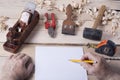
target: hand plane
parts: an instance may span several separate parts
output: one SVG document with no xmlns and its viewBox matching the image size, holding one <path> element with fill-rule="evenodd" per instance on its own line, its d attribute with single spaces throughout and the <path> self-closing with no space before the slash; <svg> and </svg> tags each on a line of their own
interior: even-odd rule
<svg viewBox="0 0 120 80">
<path fill-rule="evenodd" d="M 35 10 L 36 6 L 34 3 L 29 2 L 25 8 L 22 12 L 20 17 L 13 27 L 9 28 L 9 30 L 6 36 L 7 40 L 3 45 L 4 49 L 10 52 L 14 53 L 18 52 L 19 49 L 30 34 L 31 32 L 35 27 L 39 21 L 39 13 Z"/>
</svg>

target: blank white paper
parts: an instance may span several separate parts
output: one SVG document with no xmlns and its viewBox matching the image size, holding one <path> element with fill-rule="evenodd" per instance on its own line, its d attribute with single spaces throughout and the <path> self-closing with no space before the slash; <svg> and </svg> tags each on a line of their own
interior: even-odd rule
<svg viewBox="0 0 120 80">
<path fill-rule="evenodd" d="M 83 54 L 83 48 L 79 47 L 67 47 L 67 46 L 65 47 L 61 46 L 63 47 L 54 46 L 56 47 L 50 46 L 38 46 L 37 48 L 36 46 L 35 61 L 35 80 L 88 80 L 87 78 L 87 74 L 85 69 L 78 63 L 74 63 L 69 61 L 69 59 L 80 59 L 80 58 Z"/>
</svg>

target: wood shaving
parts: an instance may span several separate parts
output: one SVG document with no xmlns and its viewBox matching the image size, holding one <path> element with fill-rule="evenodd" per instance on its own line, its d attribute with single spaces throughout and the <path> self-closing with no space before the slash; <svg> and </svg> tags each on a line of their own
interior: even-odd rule
<svg viewBox="0 0 120 80">
<path fill-rule="evenodd" d="M 103 20 L 108 20 L 108 18 L 107 17 L 103 17 L 102 21 Z"/>
<path fill-rule="evenodd" d="M 82 5 L 86 5 L 87 4 L 87 0 L 81 0 L 82 4 Z"/>
<path fill-rule="evenodd" d="M 48 11 L 52 11 L 53 9 L 54 8 L 47 6 L 49 7 L 46 7 Z"/>
<path fill-rule="evenodd" d="M 90 3 L 90 0 L 87 0 L 87 3 Z"/>
<path fill-rule="evenodd" d="M 65 5 L 64 4 L 59 6 L 58 5 L 58 10 L 62 12 L 65 12 Z"/>
<path fill-rule="evenodd" d="M 80 8 L 82 8 L 82 4 L 80 2 L 79 7 Z"/>
<path fill-rule="evenodd" d="M 97 12 L 97 8 L 95 7 L 93 7 L 93 12 L 96 13 Z"/>
<path fill-rule="evenodd" d="M 111 13 L 111 15 L 117 15 L 117 11 L 113 10 Z"/>
<path fill-rule="evenodd" d="M 44 2 L 43 3 L 48 6 L 51 6 L 52 5 L 52 1 L 50 0 L 44 0 Z"/>
<path fill-rule="evenodd" d="M 81 26 L 82 26 L 84 22 L 82 21 L 76 21 L 76 25 L 80 27 Z"/>
<path fill-rule="evenodd" d="M 108 9 L 107 12 L 110 13 L 113 11 L 110 9 Z"/>
<path fill-rule="evenodd" d="M 111 24 L 111 29 L 110 29 L 105 32 L 110 32 L 114 37 L 118 35 L 116 35 L 117 30 L 120 25 L 119 21 L 120 23 L 120 13 L 114 10 L 108 9 L 107 9 L 104 14 L 104 16 L 102 20 L 102 24 L 105 25 L 107 25 L 106 22 L 108 23 L 110 20 Z"/>
<path fill-rule="evenodd" d="M 7 28 L 9 26 L 4 23 L 0 23 L 0 32 L 5 31 Z"/>
<path fill-rule="evenodd" d="M 108 14 L 107 10 L 106 12 L 105 10 L 104 15 L 107 16 Z"/>
<path fill-rule="evenodd" d="M 112 35 L 115 36 L 116 34 L 117 33 L 113 32 Z"/>
<path fill-rule="evenodd" d="M 4 23 L 10 18 L 5 16 L 0 16 L 0 32 L 5 31 L 7 29 L 8 25 Z"/>
<path fill-rule="evenodd" d="M 40 7 L 41 9 L 43 6 L 43 4 L 44 0 L 35 0 L 35 1 Z"/>
<path fill-rule="evenodd" d="M 0 16 L 0 22 L 4 22 L 8 20 L 10 18 L 5 16 Z"/>
<path fill-rule="evenodd" d="M 79 4 L 77 2 L 73 1 L 72 0 L 72 5 L 74 9 L 78 9 L 79 8 Z"/>
<path fill-rule="evenodd" d="M 94 12 L 94 17 L 97 18 L 98 14 L 98 10 L 95 14 Z"/>
<path fill-rule="evenodd" d="M 44 0 L 36 0 L 34 1 L 38 4 L 43 4 Z"/>
<path fill-rule="evenodd" d="M 104 20 L 102 23 L 102 25 L 107 25 L 107 20 Z"/>
<path fill-rule="evenodd" d="M 82 12 L 82 8 L 79 8 L 78 13 L 81 14 Z"/>
<path fill-rule="evenodd" d="M 118 28 L 118 23 L 119 23 L 118 19 L 113 19 L 112 22 L 112 27 L 115 27 L 115 29 Z"/>
</svg>

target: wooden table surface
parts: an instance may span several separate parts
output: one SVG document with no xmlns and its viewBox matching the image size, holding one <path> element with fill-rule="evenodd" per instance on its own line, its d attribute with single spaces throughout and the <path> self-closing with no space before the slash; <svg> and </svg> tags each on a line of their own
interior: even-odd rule
<svg viewBox="0 0 120 80">
<path fill-rule="evenodd" d="M 32 32 L 26 41 L 26 43 L 30 43 L 28 44 L 24 44 L 20 50 L 19 52 L 21 53 L 25 53 L 30 56 L 31 56 L 34 62 L 35 58 L 35 47 L 40 45 L 47 46 L 49 45 L 42 45 L 45 44 L 50 44 L 49 46 L 53 44 L 67 44 L 69 45 L 71 44 L 79 46 L 83 44 L 90 43 L 98 43 L 97 41 L 93 41 L 85 39 L 82 36 L 83 31 L 84 27 L 91 27 L 93 23 L 93 21 L 89 15 L 83 14 L 79 16 L 79 19 L 85 21 L 85 22 L 82 26 L 78 28 L 78 32 L 77 32 L 76 36 L 68 36 L 61 34 L 61 31 L 62 23 L 65 18 L 65 14 L 64 12 L 60 12 L 55 10 L 51 11 L 47 11 L 46 9 L 40 9 L 39 5 L 38 7 L 37 5 L 37 10 L 40 14 L 41 15 L 39 23 L 36 27 Z M 7 16 L 11 18 L 5 23 L 10 27 L 12 27 L 18 19 L 19 18 L 21 13 L 24 8 L 24 5 L 29 1 L 35 2 L 33 1 L 35 0 L 0 0 L 0 16 Z M 56 14 L 57 20 L 57 37 L 54 39 L 50 37 L 49 36 L 46 29 L 44 27 L 44 13 L 47 12 L 49 13 L 54 12 Z M 2 65 L 2 64 L 7 57 L 12 54 L 4 50 L 2 46 L 3 44 L 6 40 L 6 36 L 5 36 L 8 31 L 9 30 L 1 32 L 0 33 L 0 70 Z M 107 3 L 100 2 L 98 2 L 103 0 L 100 0 L 91 0 L 93 4 L 90 5 L 95 6 L 100 6 L 102 4 L 106 4 L 110 7 L 108 4 L 114 4 L 112 5 L 113 7 L 111 8 L 116 8 L 115 4 L 116 5 L 119 6 L 119 2 L 115 3 L 109 3 L 109 1 L 108 0 L 104 0 Z M 117 44 L 119 45 L 120 44 L 120 40 L 118 40 L 118 37 L 115 37 L 110 34 L 111 33 L 106 33 L 104 32 L 102 40 L 104 39 L 108 39 L 112 40 Z M 110 65 L 115 69 L 119 71 L 120 69 L 120 62 L 118 61 L 109 61 Z M 73 0 L 55 0 L 58 5 L 57 1 L 58 2 L 62 4 L 65 3 L 67 3 L 66 5 Z M 103 27 L 102 28 L 106 29 L 110 30 L 111 28 L 111 24 L 110 22 L 107 26 Z M 89 80 L 96 80 L 96 78 L 94 76 L 88 75 Z M 93 52 L 95 51 L 92 49 L 86 49 L 86 47 L 82 46 L 80 47 L 84 47 L 85 52 L 86 51 Z M 118 46 L 117 52 L 115 56 L 120 56 L 120 50 L 119 52 L 120 47 Z M 33 75 L 33 78 L 30 80 L 35 80 Z M 117 33 L 118 35 L 120 32 L 119 30 Z M 80 1 L 78 0 L 77 0 L 75 1 Z M 58 45 L 54 45 L 56 46 Z"/>
<path fill-rule="evenodd" d="M 22 53 L 24 53 L 30 56 L 33 60 L 34 62 L 35 60 L 35 47 L 37 46 L 41 46 L 37 44 L 24 44 L 20 50 L 19 52 Z M 3 44 L 4 43 L 0 43 L 0 70 L 2 66 L 7 57 L 13 54 L 14 53 L 10 53 L 4 50 L 2 46 Z M 113 68 L 114 70 L 119 71 L 120 71 L 120 61 L 109 61 L 109 63 Z M 84 47 L 83 48 L 85 52 L 89 52 L 94 53 L 94 49 L 90 48 L 88 49 L 87 47 L 83 46 L 80 47 Z M 98 80 L 94 77 L 96 76 L 88 75 L 88 80 Z M 118 45 L 117 51 L 115 55 L 115 56 L 119 57 L 117 56 L 120 56 L 120 49 L 119 51 L 120 47 Z M 29 80 L 35 80 L 35 76 L 33 74 L 33 77 Z M 48 45 L 41 45 L 44 46 L 48 46 Z M 55 45 L 53 46 L 57 46 L 59 45 Z M 49 45 L 49 47 L 50 46 L 52 45 Z"/>
<path fill-rule="evenodd" d="M 92 28 L 94 21 L 91 17 L 91 16 L 85 13 L 81 14 L 76 13 L 76 14 L 78 17 L 79 18 L 75 21 L 82 21 L 83 23 L 83 25 L 78 27 L 75 36 L 72 36 L 61 34 L 62 27 L 62 23 L 66 18 L 65 12 L 61 12 L 55 9 L 54 9 L 51 11 L 47 11 L 46 7 L 41 9 L 38 4 L 36 10 L 39 12 L 40 16 L 40 20 L 38 24 L 32 32 L 26 41 L 26 43 L 42 43 L 57 44 L 55 43 L 64 44 L 85 44 L 89 42 L 90 43 L 97 43 L 100 41 L 94 41 L 86 39 L 82 37 L 83 33 L 83 29 L 86 27 Z M 35 2 L 33 1 L 35 0 L 10 0 L 12 1 L 6 0 L 0 0 L 0 16 L 8 16 L 10 19 L 5 23 L 10 27 L 12 27 L 19 18 L 21 13 L 24 8 L 25 4 L 29 1 Z M 46 29 L 45 30 L 44 24 L 44 20 L 45 16 L 44 15 L 46 12 L 51 13 L 55 13 L 57 19 L 56 23 L 57 21 L 56 27 L 57 27 L 56 31 L 57 35 L 54 39 L 49 36 Z M 113 36 L 111 33 L 112 28 L 111 23 L 110 21 L 109 24 L 105 26 L 99 26 L 99 28 L 103 30 L 103 33 L 102 40 L 107 39 L 113 40 L 115 43 L 120 44 L 120 40 L 118 39 L 120 36 L 120 26 L 116 32 L 116 35 L 118 36 Z M 95 7 L 99 7 L 103 4 L 105 4 L 110 8 L 118 8 L 119 10 L 120 2 L 120 1 L 114 3 L 107 0 L 89 0 L 92 2 L 89 4 L 85 6 L 87 7 L 91 7 L 91 8 Z M 56 5 L 56 6 L 60 5 L 65 4 L 65 7 L 66 6 L 73 1 L 71 0 L 52 0 Z M 3 38 L 0 38 L 0 42 L 5 42 L 6 40 L 6 34 L 8 31 L 7 29 L 6 31 L 0 32 L 0 36 Z M 78 2 L 81 0 L 76 0 L 74 1 Z M 105 32 L 105 30 L 107 30 L 110 32 Z M 101 2 L 104 1 L 106 2 Z"/>
</svg>

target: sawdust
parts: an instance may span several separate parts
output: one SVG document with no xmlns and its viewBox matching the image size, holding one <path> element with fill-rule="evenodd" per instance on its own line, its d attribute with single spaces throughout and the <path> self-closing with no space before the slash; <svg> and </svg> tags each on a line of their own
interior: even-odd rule
<svg viewBox="0 0 120 80">
<path fill-rule="evenodd" d="M 10 18 L 5 16 L 0 16 L 0 32 L 5 31 L 7 30 L 8 26 L 5 22 Z"/>
</svg>

